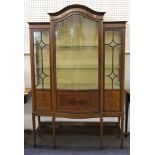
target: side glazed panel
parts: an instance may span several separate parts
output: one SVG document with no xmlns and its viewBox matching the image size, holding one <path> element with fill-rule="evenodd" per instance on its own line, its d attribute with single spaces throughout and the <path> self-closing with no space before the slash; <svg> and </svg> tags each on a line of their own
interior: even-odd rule
<svg viewBox="0 0 155 155">
<path fill-rule="evenodd" d="M 87 90 L 89 91 L 84 91 L 80 90 L 82 91 L 57 91 L 57 112 L 61 112 L 78 113 L 93 113 L 91 112 L 97 113 L 98 111 L 98 92 L 96 91 Z"/>
<path fill-rule="evenodd" d="M 109 30 L 105 30 L 105 41 L 104 46 L 105 44 L 105 62 L 104 66 L 105 74 L 105 86 L 104 90 L 105 100 L 103 107 L 103 111 L 107 112 L 120 111 L 121 111 L 121 101 L 120 97 L 121 91 L 121 82 L 122 68 L 121 64 L 122 46 L 122 33 L 121 29 L 107 29 Z"/>
<path fill-rule="evenodd" d="M 33 33 L 33 47 L 34 59 L 33 57 L 34 65 L 34 76 L 35 86 L 34 90 L 35 94 L 35 106 L 34 104 L 35 111 L 46 111 L 51 112 L 52 108 L 51 93 L 51 87 L 50 62 L 50 54 L 49 43 L 50 45 L 49 38 L 49 29 L 36 29 L 32 31 Z"/>
<path fill-rule="evenodd" d="M 40 90 L 36 91 L 36 110 L 51 111 L 52 110 L 51 101 L 51 92 L 47 90 Z"/>
<path fill-rule="evenodd" d="M 38 89 L 50 89 L 50 57 L 49 40 L 49 30 L 35 30 L 33 33 L 34 41 L 33 41 L 34 51 L 34 55 L 35 73 L 35 88 Z"/>
</svg>

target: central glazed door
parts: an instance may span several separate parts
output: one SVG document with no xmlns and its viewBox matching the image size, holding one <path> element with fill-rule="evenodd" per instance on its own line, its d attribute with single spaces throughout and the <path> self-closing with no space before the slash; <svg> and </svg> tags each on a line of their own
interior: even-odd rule
<svg viewBox="0 0 155 155">
<path fill-rule="evenodd" d="M 85 16 L 79 14 L 75 14 L 55 23 L 55 42 L 56 76 L 56 112 L 79 113 L 99 113 L 99 38 L 99 22 L 91 20 Z"/>
</svg>

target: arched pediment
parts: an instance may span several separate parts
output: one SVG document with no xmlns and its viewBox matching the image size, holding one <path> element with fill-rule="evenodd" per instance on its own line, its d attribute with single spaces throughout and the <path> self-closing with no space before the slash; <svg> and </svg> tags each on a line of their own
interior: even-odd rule
<svg viewBox="0 0 155 155">
<path fill-rule="evenodd" d="M 104 16 L 105 12 L 101 12 L 95 11 L 83 5 L 80 5 L 76 4 L 74 5 L 70 5 L 64 8 L 57 12 L 53 13 L 48 13 L 50 16 L 50 20 L 59 20 L 65 17 L 75 14 L 81 14 L 88 17 L 93 19 L 96 20 L 102 20 L 103 18 L 103 14 Z"/>
</svg>

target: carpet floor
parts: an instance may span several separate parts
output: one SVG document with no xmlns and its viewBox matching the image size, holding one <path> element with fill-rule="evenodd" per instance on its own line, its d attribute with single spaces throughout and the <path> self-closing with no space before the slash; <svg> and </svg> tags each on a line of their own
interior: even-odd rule
<svg viewBox="0 0 155 155">
<path fill-rule="evenodd" d="M 98 148 L 81 148 L 81 147 L 79 148 L 75 147 L 77 148 L 69 147 L 70 148 L 63 147 L 59 147 L 59 149 L 53 150 L 54 149 L 42 148 L 43 149 L 39 148 L 35 148 L 37 149 L 31 148 L 25 148 L 24 154 L 27 155 L 128 155 L 130 154 L 130 150 L 127 148 L 122 149 L 116 148 L 112 148 L 102 149 L 102 150 Z"/>
<path fill-rule="evenodd" d="M 47 133 L 40 135 L 42 136 L 37 136 L 37 146 L 35 149 L 33 146 L 33 136 L 32 132 L 25 132 L 24 135 L 25 135 L 24 140 L 25 147 L 24 148 L 24 155 L 129 155 L 130 153 L 130 135 L 126 138 L 124 138 L 124 148 L 120 150 L 120 138 L 118 138 L 118 135 L 105 135 L 104 138 L 104 145 L 103 149 L 100 149 L 100 140 L 99 135 L 86 135 L 66 134 L 59 134 L 56 136 L 56 140 L 57 148 L 55 149 L 54 150 L 51 143 L 52 139 L 51 134 L 47 134 Z"/>
</svg>

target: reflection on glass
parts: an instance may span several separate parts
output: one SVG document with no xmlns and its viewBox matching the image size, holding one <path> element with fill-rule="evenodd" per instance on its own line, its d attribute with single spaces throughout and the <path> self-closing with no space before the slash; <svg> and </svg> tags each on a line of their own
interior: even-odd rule
<svg viewBox="0 0 155 155">
<path fill-rule="evenodd" d="M 50 64 L 49 41 L 49 31 L 37 31 L 33 33 L 34 37 L 34 47 L 35 63 L 35 81 L 36 89 L 50 89 Z"/>
<path fill-rule="evenodd" d="M 113 32 L 111 31 L 106 31 L 105 34 L 105 44 L 110 44 L 112 42 L 113 36 Z"/>
<path fill-rule="evenodd" d="M 91 20 L 83 16 L 79 15 L 73 15 L 68 18 L 56 24 L 56 29 L 55 33 L 56 39 L 56 63 L 57 89 L 76 90 L 98 89 L 98 23 Z"/>
<path fill-rule="evenodd" d="M 121 52 L 120 54 L 121 49 L 121 45 L 117 45 L 114 49 L 114 61 L 113 59 L 114 66 L 115 68 L 119 68 L 120 66 L 120 58 L 121 54 L 120 56 Z"/>
<path fill-rule="evenodd" d="M 35 32 L 33 33 L 34 37 L 34 44 L 39 44 L 41 41 L 41 32 Z"/>
<path fill-rule="evenodd" d="M 120 44 L 121 44 L 121 32 L 119 31 L 113 31 L 114 35 L 114 39 L 115 43 Z"/>
<path fill-rule="evenodd" d="M 121 31 L 106 31 L 105 34 L 105 89 L 119 89 L 120 87 L 120 65 L 121 47 Z"/>
<path fill-rule="evenodd" d="M 112 89 L 112 82 L 111 78 L 110 78 L 107 76 L 105 76 L 105 89 Z"/>
<path fill-rule="evenodd" d="M 105 74 L 107 75 L 111 73 L 112 71 L 112 48 L 108 46 L 105 46 Z"/>
</svg>

